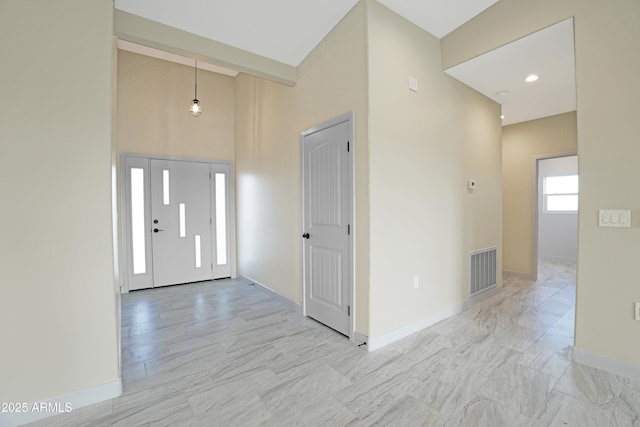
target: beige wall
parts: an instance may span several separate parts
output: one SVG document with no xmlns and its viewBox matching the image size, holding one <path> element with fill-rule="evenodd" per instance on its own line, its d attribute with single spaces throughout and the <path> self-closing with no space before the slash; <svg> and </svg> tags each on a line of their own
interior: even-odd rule
<svg viewBox="0 0 640 427">
<path fill-rule="evenodd" d="M 291 89 L 286 86 L 240 73 L 236 78 L 236 148 L 237 258 L 238 273 L 251 278 L 300 304 L 301 258 L 299 247 L 300 219 L 299 153 L 293 119 L 294 110 Z"/>
<path fill-rule="evenodd" d="M 64 395 L 117 380 L 119 376 L 116 308 L 117 304 L 112 241 L 111 181 L 112 53 L 112 2 L 89 2 L 80 0 L 38 1 L 3 0 L 0 4 L 0 114 L 1 120 L 0 193 L 5 201 L 0 212 L 3 234 L 0 240 L 0 322 L 3 334 L 0 355 L 0 402 L 32 402 Z"/>
<path fill-rule="evenodd" d="M 374 1 L 370 1 L 368 19 L 370 123 L 369 135 L 370 201 L 370 337 L 376 337 L 450 308 L 468 298 L 468 251 L 501 245 L 501 187 L 500 106 L 444 74 L 441 66 L 439 40 Z M 409 75 L 418 78 L 419 93 L 408 90 Z M 467 179 L 477 179 L 477 188 L 473 193 L 467 190 Z M 420 275 L 420 288 L 413 289 L 413 275 Z"/>
<path fill-rule="evenodd" d="M 203 108 L 203 114 L 196 119 L 187 112 L 194 95 L 194 68 L 125 51 L 118 50 L 116 143 L 118 152 L 140 153 L 167 156 L 187 157 L 214 160 L 234 160 L 234 117 L 235 111 L 234 78 L 198 69 L 198 97 Z"/>
<path fill-rule="evenodd" d="M 534 2 L 523 0 L 503 0 L 443 39 L 445 66 L 453 65 L 571 16 L 575 16 L 576 75 L 577 83 L 577 128 L 581 191 L 580 195 L 576 332 L 576 348 L 640 367 L 640 341 L 632 339 L 640 334 L 640 322 L 633 320 L 633 301 L 640 301 L 640 288 L 638 284 L 637 261 L 640 250 L 640 194 L 637 190 L 640 174 L 637 160 L 640 156 L 638 108 L 640 85 L 634 84 L 640 72 L 640 4 L 637 0 L 617 0 L 610 2 L 575 0 L 542 0 Z M 631 209 L 633 219 L 631 229 L 598 228 L 598 209 Z"/>
<path fill-rule="evenodd" d="M 301 195 L 300 132 L 349 111 L 355 111 L 356 263 L 356 331 L 366 334 L 368 327 L 368 202 L 367 175 L 367 77 L 364 2 L 354 8 L 304 61 L 300 66 L 297 85 L 293 88 L 241 73 L 236 79 L 236 148 L 238 243 L 238 272 L 263 284 L 297 303 L 301 302 L 302 288 Z"/>
<path fill-rule="evenodd" d="M 577 150 L 576 112 L 563 114 L 503 127 L 502 135 L 503 181 L 503 270 L 531 277 L 535 274 L 533 259 L 535 228 L 534 203 L 536 188 L 536 173 L 535 166 L 536 158 L 549 157 L 566 154 L 575 154 Z"/>
</svg>

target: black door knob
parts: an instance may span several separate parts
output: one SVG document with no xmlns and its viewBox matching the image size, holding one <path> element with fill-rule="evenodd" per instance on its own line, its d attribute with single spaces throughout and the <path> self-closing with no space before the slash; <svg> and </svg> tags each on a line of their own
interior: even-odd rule
<svg viewBox="0 0 640 427">
<path fill-rule="evenodd" d="M 161 231 L 165 231 L 157 228 L 154 228 L 153 231 L 155 233 L 157 233 Z"/>
<path fill-rule="evenodd" d="M 304 238 L 307 239 L 311 238 L 310 237 L 309 233 L 305 233 L 301 236 Z"/>
</svg>

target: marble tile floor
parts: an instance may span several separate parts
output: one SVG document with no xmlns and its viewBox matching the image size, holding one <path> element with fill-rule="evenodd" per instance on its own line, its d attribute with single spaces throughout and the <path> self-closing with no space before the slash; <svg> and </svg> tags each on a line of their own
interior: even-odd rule
<svg viewBox="0 0 640 427">
<path fill-rule="evenodd" d="M 258 287 L 239 280 L 216 281 L 134 292 L 122 296 L 122 354 L 124 393 L 121 397 L 31 424 L 37 426 L 355 426 L 383 425 L 402 426 L 640 426 L 640 383 L 575 363 L 571 361 L 575 310 L 575 270 L 570 266 L 550 263 L 541 266 L 538 282 L 505 276 L 503 290 L 466 311 L 372 353 L 350 344 L 346 338 L 298 313 L 294 306 Z"/>
</svg>

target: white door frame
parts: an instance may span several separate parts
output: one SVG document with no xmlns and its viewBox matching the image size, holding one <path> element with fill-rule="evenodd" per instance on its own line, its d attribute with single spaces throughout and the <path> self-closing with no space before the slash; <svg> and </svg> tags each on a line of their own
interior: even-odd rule
<svg viewBox="0 0 640 427">
<path fill-rule="evenodd" d="M 126 174 L 126 159 L 132 159 L 149 160 L 153 159 L 205 163 L 216 166 L 228 171 L 227 191 L 229 196 L 227 210 L 228 246 L 228 253 L 232 279 L 237 277 L 236 255 L 235 208 L 235 180 L 232 161 L 200 159 L 171 156 L 160 156 L 148 154 L 132 153 L 121 153 L 119 157 L 119 171 L 118 176 L 120 183 L 118 187 L 120 193 L 119 197 L 120 205 L 118 210 L 120 217 L 120 239 L 119 248 L 121 269 L 119 273 L 121 293 L 129 293 L 129 269 L 131 268 L 129 260 L 130 250 L 130 244 L 127 238 L 130 225 L 126 214 L 127 210 L 127 195 L 129 191 L 126 187 L 127 183 Z M 211 229 L 211 236 L 212 254 L 214 254 L 215 236 L 215 230 L 212 224 Z M 211 203 L 213 208 L 215 194 L 213 184 L 210 188 Z M 147 211 L 146 216 L 151 214 Z"/>
<path fill-rule="evenodd" d="M 301 189 L 302 221 L 301 225 L 303 229 L 306 216 L 304 199 L 305 200 L 304 176 L 305 170 L 304 149 L 303 151 L 304 138 L 309 135 L 345 122 L 349 123 L 349 149 L 351 153 L 348 163 L 348 183 L 347 181 L 349 203 L 348 208 L 349 223 L 351 224 L 351 237 L 348 242 L 348 250 L 349 260 L 348 264 L 349 272 L 348 276 L 350 280 L 348 284 L 351 309 L 349 323 L 349 340 L 355 343 L 355 322 L 357 310 L 357 304 L 355 296 L 355 285 L 356 281 L 355 270 L 355 241 L 357 230 L 355 222 L 354 208 L 355 204 L 354 197 L 355 169 L 354 165 L 355 153 L 354 133 L 355 123 L 354 111 L 343 114 L 335 118 L 301 132 L 300 141 L 301 163 Z M 306 255 L 306 250 L 304 241 L 301 237 L 302 253 L 302 314 L 306 317 L 306 267 L 305 263 Z M 302 229 L 300 236 L 305 232 Z"/>
</svg>

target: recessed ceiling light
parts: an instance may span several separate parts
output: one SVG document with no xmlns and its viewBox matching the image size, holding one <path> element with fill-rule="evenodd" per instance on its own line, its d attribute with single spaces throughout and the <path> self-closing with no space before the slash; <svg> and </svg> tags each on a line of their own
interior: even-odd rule
<svg viewBox="0 0 640 427">
<path fill-rule="evenodd" d="M 507 95 L 509 92 L 507 90 L 504 90 L 496 92 L 496 95 L 500 97 L 503 96 Z"/>
<path fill-rule="evenodd" d="M 533 82 L 538 80 L 540 76 L 533 74 L 530 75 L 525 78 L 526 83 L 527 82 Z"/>
</svg>

